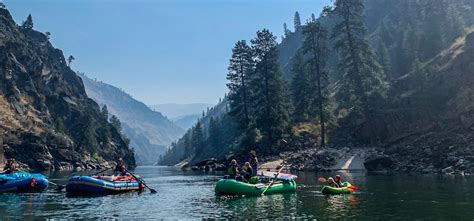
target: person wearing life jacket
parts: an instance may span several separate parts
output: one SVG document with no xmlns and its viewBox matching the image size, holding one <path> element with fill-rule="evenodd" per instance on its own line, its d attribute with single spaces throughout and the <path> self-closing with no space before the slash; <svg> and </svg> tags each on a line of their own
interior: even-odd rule
<svg viewBox="0 0 474 221">
<path fill-rule="evenodd" d="M 334 182 L 340 187 L 344 186 L 343 185 L 341 180 L 341 176 L 340 175 L 336 175 L 334 179 Z"/>
<path fill-rule="evenodd" d="M 250 153 L 250 160 L 249 162 L 252 169 L 252 176 L 256 176 L 257 174 L 258 167 L 259 161 L 258 163 L 257 155 L 255 150 L 251 150 Z"/>
<path fill-rule="evenodd" d="M 229 178 L 234 179 L 238 176 L 239 172 L 238 165 L 237 166 L 237 161 L 234 159 L 232 159 L 230 164 L 227 170 L 227 174 L 229 175 Z"/>
<path fill-rule="evenodd" d="M 119 158 L 116 163 L 117 163 L 116 167 L 115 167 L 113 172 L 115 176 L 117 173 L 117 175 L 124 176 L 127 174 L 127 170 L 126 169 L 125 164 L 122 158 Z"/>
<path fill-rule="evenodd" d="M 9 174 L 16 172 L 16 170 L 15 159 L 11 158 L 12 159 L 8 159 L 6 164 L 4 168 L 4 172 L 2 173 Z"/>
<path fill-rule="evenodd" d="M 249 182 L 249 181 L 253 175 L 253 170 L 250 163 L 248 162 L 247 161 L 244 165 L 244 166 L 242 171 L 243 179 L 245 182 Z"/>
<path fill-rule="evenodd" d="M 340 186 L 335 182 L 334 178 L 330 177 L 327 179 L 327 181 L 328 185 L 332 187 L 339 188 Z"/>
</svg>

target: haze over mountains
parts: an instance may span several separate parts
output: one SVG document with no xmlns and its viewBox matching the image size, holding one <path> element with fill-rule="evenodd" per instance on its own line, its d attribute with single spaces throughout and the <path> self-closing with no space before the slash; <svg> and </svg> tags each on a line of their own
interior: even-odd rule
<svg viewBox="0 0 474 221">
<path fill-rule="evenodd" d="M 194 125 L 197 121 L 197 120 L 208 107 L 212 107 L 214 104 L 204 103 L 194 103 L 186 104 L 168 103 L 162 104 L 150 105 L 151 110 L 152 109 L 160 112 L 166 116 L 179 126 L 184 129 L 188 129 Z"/>
<path fill-rule="evenodd" d="M 122 90 L 114 86 L 98 81 L 89 78 L 81 74 L 87 94 L 97 102 L 100 106 L 107 105 L 109 114 L 117 116 L 120 120 L 122 124 L 122 131 L 130 141 L 130 146 L 134 148 L 135 152 L 135 156 L 138 164 L 155 164 L 160 155 L 164 154 L 167 148 L 171 143 L 184 134 L 184 130 L 169 120 L 159 112 L 151 110 L 148 106 L 134 98 Z"/>
<path fill-rule="evenodd" d="M 272 30 L 260 29 L 248 45 L 246 41 L 239 41 L 235 45 L 229 67 L 228 110 L 212 117 L 214 126 L 204 127 L 204 120 L 198 123 L 179 140 L 163 159 L 162 164 L 174 164 L 184 160 L 192 163 L 207 160 L 211 157 L 226 157 L 232 154 L 245 160 L 249 149 L 256 149 L 260 156 L 300 151 L 302 157 L 296 157 L 301 165 L 289 165 L 290 169 L 319 170 L 335 162 L 319 165 L 327 159 L 336 159 L 337 156 L 324 155 L 326 148 L 342 149 L 348 146 L 353 149 L 376 147 L 381 148 L 365 159 L 366 167 L 375 170 L 415 171 L 426 173 L 448 171 L 461 173 L 474 171 L 473 131 L 474 127 L 473 89 L 474 35 L 472 28 L 474 24 L 474 0 L 416 0 L 411 1 L 389 0 L 341 0 L 326 8 L 321 17 L 312 16 L 302 25 L 299 14 L 295 13 L 293 31 L 284 24 L 285 33 L 282 42 L 276 42 Z M 312 157 L 303 152 L 310 150 Z M 289 142 L 280 142 L 283 138 Z"/>
</svg>

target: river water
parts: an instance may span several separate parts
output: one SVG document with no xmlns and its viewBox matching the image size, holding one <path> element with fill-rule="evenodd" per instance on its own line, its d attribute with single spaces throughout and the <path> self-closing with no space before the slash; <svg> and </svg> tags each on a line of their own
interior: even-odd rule
<svg viewBox="0 0 474 221">
<path fill-rule="evenodd" d="M 317 177 L 335 174 L 305 172 L 299 173 L 297 183 L 301 186 L 295 194 L 272 195 L 261 197 L 219 197 L 214 195 L 214 184 L 223 175 L 214 173 L 194 172 L 184 172 L 174 167 L 139 167 L 134 171 L 143 177 L 149 186 L 157 190 L 159 194 L 141 193 L 133 193 L 96 197 L 67 197 L 64 192 L 58 192 L 51 189 L 43 193 L 23 194 L 0 194 L 0 220 L 85 219 L 164 219 L 243 218 L 256 219 L 260 218 L 307 219 L 325 220 L 330 219 L 361 220 L 474 220 L 474 178 L 466 177 L 452 177 L 429 175 L 412 176 L 406 175 L 373 175 L 360 172 L 341 173 L 342 177 L 355 184 L 360 188 L 356 194 L 349 195 L 327 196 L 321 194 Z M 52 181 L 65 184 L 71 173 L 50 174 Z"/>
</svg>

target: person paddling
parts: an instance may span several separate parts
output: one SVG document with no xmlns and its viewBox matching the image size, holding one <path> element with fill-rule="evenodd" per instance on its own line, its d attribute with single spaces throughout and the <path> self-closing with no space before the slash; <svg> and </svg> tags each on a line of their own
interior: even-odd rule
<svg viewBox="0 0 474 221">
<path fill-rule="evenodd" d="M 259 162 L 258 163 L 257 155 L 255 150 L 251 150 L 250 153 L 250 162 L 249 162 L 252 169 L 252 174 L 250 175 L 255 176 L 257 175 L 258 166 Z"/>
<path fill-rule="evenodd" d="M 116 163 L 117 163 L 117 164 L 113 172 L 115 174 L 113 175 L 118 174 L 121 176 L 125 176 L 127 173 L 126 166 L 125 168 L 125 163 L 122 158 L 119 158 Z"/>
<path fill-rule="evenodd" d="M 8 159 L 6 164 L 4 168 L 4 172 L 2 173 L 9 174 L 16 172 L 16 170 L 15 159 L 11 158 L 12 159 Z"/>
<path fill-rule="evenodd" d="M 239 172 L 237 162 L 235 159 L 232 159 L 229 167 L 227 170 L 227 172 L 229 176 L 229 178 L 233 179 L 237 179 L 236 178 Z"/>
</svg>

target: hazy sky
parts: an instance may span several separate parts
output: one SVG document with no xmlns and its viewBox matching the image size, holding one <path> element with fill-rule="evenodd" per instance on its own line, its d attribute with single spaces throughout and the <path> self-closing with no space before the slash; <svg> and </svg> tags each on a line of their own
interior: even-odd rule
<svg viewBox="0 0 474 221">
<path fill-rule="evenodd" d="M 323 6 L 330 4 L 330 0 L 3 0 L 17 22 L 22 22 L 30 12 L 33 17 L 35 29 L 44 32 L 48 31 L 52 33 L 51 38 L 53 45 L 63 50 L 65 56 L 73 55 L 76 59 L 71 66 L 74 70 L 84 72 L 91 77 L 122 88 L 136 98 L 148 104 L 169 103 L 192 103 L 197 102 L 214 103 L 227 92 L 225 77 L 232 47 L 236 41 L 243 39 L 249 40 L 254 37 L 256 31 L 263 28 L 269 28 L 277 37 L 282 35 L 284 21 L 292 30 L 294 12 L 299 11 L 303 23 L 314 12 L 317 17 Z"/>
</svg>

